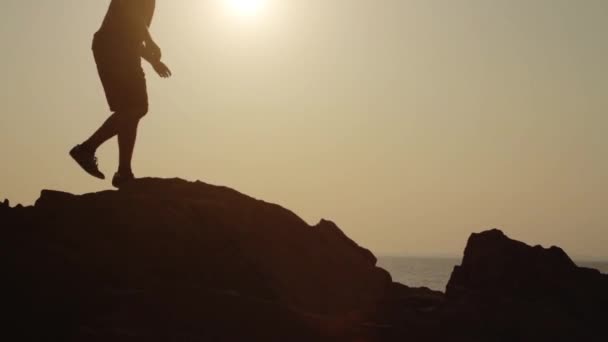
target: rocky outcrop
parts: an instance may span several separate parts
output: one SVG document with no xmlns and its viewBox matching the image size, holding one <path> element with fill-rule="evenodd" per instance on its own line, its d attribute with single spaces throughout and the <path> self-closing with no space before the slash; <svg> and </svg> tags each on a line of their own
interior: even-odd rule
<svg viewBox="0 0 608 342">
<path fill-rule="evenodd" d="M 534 341 L 572 341 L 576 340 L 599 341 L 608 338 L 602 327 L 608 323 L 608 316 L 605 311 L 608 306 L 608 276 L 596 270 L 578 267 L 561 248 L 555 247 L 546 249 L 540 246 L 533 247 L 511 239 L 498 230 L 492 230 L 470 236 L 461 266 L 456 266 L 447 287 L 447 295 L 451 310 L 462 310 L 472 313 L 471 317 L 475 317 L 464 326 L 482 326 L 486 328 L 488 336 L 502 336 L 503 340 Z"/>
<path fill-rule="evenodd" d="M 180 180 L 142 179 L 123 189 L 79 196 L 53 191 L 44 191 L 33 207 L 14 209 L 3 206 L 0 223 L 4 237 L 0 245 L 5 258 L 2 262 L 8 272 L 4 285 L 12 287 L 25 321 L 39 313 L 46 315 L 65 309 L 65 320 L 55 325 L 69 324 L 74 317 L 90 317 L 78 322 L 85 330 L 109 317 L 118 320 L 142 316 L 142 312 L 165 306 L 169 315 L 182 317 L 189 312 L 199 312 L 211 299 L 236 302 L 239 297 L 243 306 L 239 310 L 247 312 L 247 305 L 271 308 L 284 319 L 295 313 L 328 317 L 355 317 L 362 320 L 375 310 L 392 286 L 391 277 L 386 271 L 377 267 L 374 255 L 350 239 L 332 222 L 323 220 L 317 226 L 310 226 L 293 213 L 277 205 L 255 199 L 228 188 Z"/>
<path fill-rule="evenodd" d="M 515 298 L 523 300 L 552 300 L 556 298 L 567 299 L 578 302 L 585 297 L 592 297 L 596 299 L 608 299 L 608 277 L 596 270 L 578 267 L 563 250 L 555 246 L 547 249 L 540 246 L 531 247 L 522 242 L 512 240 L 497 229 L 478 234 L 474 234 L 469 238 L 461 265 L 455 267 L 447 287 L 446 293 L 449 298 L 455 299 L 465 297 L 482 298 L 486 300 L 498 300 L 502 298 Z"/>
<path fill-rule="evenodd" d="M 108 191 L 80 196 L 54 191 L 43 191 L 35 206 L 11 208 L 8 201 L 0 203 L 0 268 L 2 272 L 0 294 L 5 320 L 0 339 L 10 341 L 246 341 L 605 341 L 604 329 L 608 321 L 608 276 L 578 266 L 558 247 L 546 249 L 511 240 L 497 229 L 470 236 L 461 265 L 455 268 L 447 288 L 447 294 L 394 283 L 387 272 L 377 267 L 374 255 L 347 237 L 334 223 L 324 220 L 312 227 L 283 207 L 246 196 L 232 189 L 183 180 L 141 179 L 118 191 Z"/>
</svg>

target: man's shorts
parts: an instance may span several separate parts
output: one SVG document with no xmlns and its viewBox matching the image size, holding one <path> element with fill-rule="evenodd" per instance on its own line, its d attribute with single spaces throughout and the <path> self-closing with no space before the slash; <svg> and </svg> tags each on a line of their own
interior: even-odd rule
<svg viewBox="0 0 608 342">
<path fill-rule="evenodd" d="M 141 65 L 141 59 L 140 52 L 136 49 L 127 49 L 100 43 L 94 41 L 93 46 L 93 52 L 98 71 L 105 93 L 110 108 L 112 112 L 125 113 L 130 113 L 142 116 L 146 114 L 148 109 L 148 99 L 145 75 Z"/>
</svg>

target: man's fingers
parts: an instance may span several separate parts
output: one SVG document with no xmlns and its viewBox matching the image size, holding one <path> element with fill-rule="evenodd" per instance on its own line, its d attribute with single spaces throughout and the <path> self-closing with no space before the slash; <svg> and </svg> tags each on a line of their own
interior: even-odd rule
<svg viewBox="0 0 608 342">
<path fill-rule="evenodd" d="M 171 76 L 172 74 L 170 70 L 164 63 L 160 62 L 154 66 L 154 68 L 159 76 L 163 78 L 167 78 Z"/>
<path fill-rule="evenodd" d="M 169 68 L 165 65 L 163 65 L 162 73 L 162 77 L 167 78 L 171 76 L 172 74 Z"/>
</svg>

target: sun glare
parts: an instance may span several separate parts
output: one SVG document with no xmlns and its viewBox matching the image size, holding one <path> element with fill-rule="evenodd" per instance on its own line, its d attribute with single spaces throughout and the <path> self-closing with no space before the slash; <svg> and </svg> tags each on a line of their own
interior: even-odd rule
<svg viewBox="0 0 608 342">
<path fill-rule="evenodd" d="M 267 4 L 267 0 L 226 0 L 228 5 L 232 11 L 236 13 L 243 16 L 257 16 L 263 11 Z"/>
</svg>

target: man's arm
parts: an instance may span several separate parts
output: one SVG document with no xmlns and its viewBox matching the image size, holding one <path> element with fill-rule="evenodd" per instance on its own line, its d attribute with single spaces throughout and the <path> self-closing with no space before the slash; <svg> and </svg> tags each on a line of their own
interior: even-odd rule
<svg viewBox="0 0 608 342">
<path fill-rule="evenodd" d="M 141 57 L 145 60 L 150 63 L 159 76 L 166 78 L 170 77 L 172 74 L 170 70 L 161 60 L 161 53 L 160 49 L 149 36 L 148 32 L 148 39 L 144 41 L 144 45 L 142 47 Z"/>
<path fill-rule="evenodd" d="M 154 41 L 149 31 L 150 26 L 154 15 L 155 7 L 155 0 L 122 0 L 125 7 L 124 9 L 131 17 L 131 19 L 136 27 L 136 30 L 140 32 L 142 40 L 142 57 L 146 60 L 151 63 L 151 64 L 160 60 L 162 56 L 161 51 L 157 44 Z"/>
<path fill-rule="evenodd" d="M 143 41 L 141 49 L 141 57 L 152 65 L 155 70 L 161 77 L 165 78 L 171 76 L 171 72 L 167 66 L 161 61 L 162 55 L 161 50 L 157 44 L 154 41 L 149 31 L 149 27 L 151 24 L 155 8 L 155 0 L 125 0 L 129 6 L 135 6 L 130 8 L 129 12 L 134 15 L 133 21 L 134 20 L 143 32 Z"/>
<path fill-rule="evenodd" d="M 145 53 L 152 59 L 147 59 L 145 58 L 148 62 L 153 63 L 155 59 L 161 60 L 162 56 L 161 50 L 155 42 L 152 37 L 149 31 L 150 26 L 154 15 L 155 7 L 155 0 L 142 0 L 141 10 L 141 14 L 144 26 L 144 35 L 143 40 L 145 48 L 149 52 Z"/>
<path fill-rule="evenodd" d="M 161 60 L 158 56 L 158 55 L 153 54 L 146 46 L 142 46 L 141 51 L 141 57 L 149 63 L 153 65 L 154 64 L 160 62 Z"/>
</svg>

